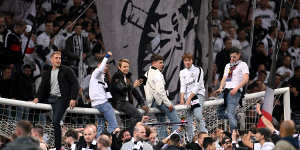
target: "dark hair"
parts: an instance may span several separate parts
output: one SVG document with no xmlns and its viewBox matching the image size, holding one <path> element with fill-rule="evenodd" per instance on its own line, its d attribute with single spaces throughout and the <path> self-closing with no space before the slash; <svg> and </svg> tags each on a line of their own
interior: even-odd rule
<svg viewBox="0 0 300 150">
<path fill-rule="evenodd" d="M 153 54 L 151 57 L 151 62 L 160 61 L 158 60 L 163 60 L 165 59 L 161 56 L 157 54 Z"/>
<path fill-rule="evenodd" d="M 172 134 L 170 137 L 171 142 L 174 144 L 179 144 L 180 140 L 180 136 L 177 134 Z"/>
<path fill-rule="evenodd" d="M 260 41 L 260 43 L 259 41 L 256 45 L 257 48 L 259 45 L 264 45 L 264 43 Z"/>
<path fill-rule="evenodd" d="M 45 25 L 49 23 L 52 23 L 53 26 L 54 24 L 52 21 L 48 20 L 45 22 Z"/>
<path fill-rule="evenodd" d="M 26 63 L 23 67 L 23 69 L 27 68 L 32 69 L 31 65 L 27 64 Z"/>
<path fill-rule="evenodd" d="M 267 75 L 267 72 L 263 70 L 259 71 L 259 73 L 263 73 L 263 74 Z"/>
<path fill-rule="evenodd" d="M 26 23 L 22 21 L 19 21 L 15 23 L 15 27 L 22 27 L 26 26 Z"/>
<path fill-rule="evenodd" d="M 122 129 L 124 130 L 121 130 L 119 135 L 120 139 L 122 139 L 125 132 L 129 132 L 130 134 L 129 130 L 126 129 Z"/>
<path fill-rule="evenodd" d="M 227 136 L 225 136 L 221 142 L 222 145 L 226 143 L 226 140 L 230 139 L 228 140 L 230 140 L 232 139 Z"/>
<path fill-rule="evenodd" d="M 202 136 L 204 134 L 209 134 L 206 132 L 202 132 L 202 131 L 198 133 L 198 138 Z"/>
<path fill-rule="evenodd" d="M 7 144 L 12 141 L 7 137 L 3 135 L 0 135 L 0 141 L 2 144 L 1 146 L 0 144 L 0 149 L 1 149 L 7 145 L 5 144 Z"/>
<path fill-rule="evenodd" d="M 205 137 L 203 141 L 203 146 L 206 150 L 208 146 L 213 144 L 215 141 L 213 138 L 209 137 Z"/>
<path fill-rule="evenodd" d="M 294 71 L 296 71 L 300 69 L 300 66 L 296 66 L 294 69 Z"/>
<path fill-rule="evenodd" d="M 291 44 L 289 45 L 294 46 L 294 43 L 297 37 L 300 37 L 299 35 L 293 35 L 291 38 Z"/>
<path fill-rule="evenodd" d="M 278 29 L 274 26 L 273 26 L 269 27 L 268 35 L 269 34 L 270 34 L 277 30 Z"/>
<path fill-rule="evenodd" d="M 240 54 L 240 50 L 238 48 L 234 47 L 232 47 L 230 51 L 230 54 L 235 53 Z"/>
<path fill-rule="evenodd" d="M 73 129 L 69 129 L 65 134 L 65 137 L 71 137 L 75 139 L 76 140 L 77 140 L 79 135 L 78 136 L 78 132 Z"/>
<path fill-rule="evenodd" d="M 18 121 L 16 125 L 17 127 L 21 128 L 25 135 L 26 136 L 30 135 L 31 133 L 32 126 L 31 122 L 30 122 L 26 120 L 20 120 L 22 121 Z"/>
<path fill-rule="evenodd" d="M 223 40 L 224 45 L 226 41 L 231 40 L 229 37 L 225 37 Z"/>
<path fill-rule="evenodd" d="M 269 129 L 265 128 L 258 128 L 257 131 L 257 133 L 259 133 L 265 137 L 263 138 L 267 141 L 270 141 L 271 135 L 271 131 Z"/>
</svg>

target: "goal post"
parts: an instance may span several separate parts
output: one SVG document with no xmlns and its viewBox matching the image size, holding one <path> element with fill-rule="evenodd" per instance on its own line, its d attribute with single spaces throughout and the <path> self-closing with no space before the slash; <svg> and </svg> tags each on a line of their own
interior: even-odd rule
<svg viewBox="0 0 300 150">
<path fill-rule="evenodd" d="M 13 132 L 17 121 L 16 116 L 19 107 L 30 108 L 29 116 L 30 116 L 28 120 L 35 124 L 39 124 L 43 123 L 39 119 L 40 114 L 45 113 L 51 112 L 51 105 L 47 104 L 29 102 L 23 101 L 4 98 L 0 98 L 0 135 L 10 136 Z M 246 94 L 243 100 L 243 105 L 238 107 L 237 112 L 238 116 L 239 128 L 241 130 L 250 130 L 251 126 L 256 125 L 258 118 L 255 111 L 255 107 L 256 103 L 264 99 L 265 91 L 256 93 Z M 86 123 L 96 123 L 96 115 L 100 114 L 97 109 L 91 108 L 84 108 L 76 107 L 72 109 L 68 108 L 64 121 L 64 127 L 68 129 L 69 128 L 79 128 L 83 127 Z M 224 99 L 212 99 L 204 102 L 203 116 L 206 122 L 206 127 L 210 132 L 217 128 L 221 126 L 225 128 L 228 127 L 228 121 L 222 119 L 218 119 L 217 114 L 217 108 L 224 103 Z M 291 120 L 290 97 L 290 91 L 288 87 L 284 88 L 275 89 L 274 94 L 274 99 L 279 99 L 283 98 L 284 112 L 284 120 Z M 54 145 L 53 132 L 53 128 L 51 122 L 51 117 L 49 114 L 48 117 L 43 125 L 44 127 L 44 133 L 46 133 L 48 137 L 48 143 L 51 147 Z M 175 108 L 178 112 L 178 116 L 181 117 L 187 115 L 188 107 L 185 105 L 176 105 Z M 150 108 L 150 116 L 154 116 L 153 114 L 159 113 L 160 111 L 154 108 Z M 123 120 L 120 125 L 120 127 L 127 127 L 126 118 L 125 116 L 125 121 Z M 124 115 L 120 112 L 116 111 L 117 117 Z M 151 119 L 152 123 L 156 121 L 156 119 Z M 142 114 L 143 110 L 139 109 Z"/>
</svg>

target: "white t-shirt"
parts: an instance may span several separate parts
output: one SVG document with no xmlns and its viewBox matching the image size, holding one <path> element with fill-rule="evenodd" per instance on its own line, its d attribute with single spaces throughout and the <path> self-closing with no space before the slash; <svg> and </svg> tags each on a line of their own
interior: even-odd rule
<svg viewBox="0 0 300 150">
<path fill-rule="evenodd" d="M 290 76 L 284 79 L 286 80 L 283 81 L 288 81 L 289 79 L 293 77 L 293 71 L 291 69 L 284 66 L 282 66 L 278 68 L 276 72 L 276 73 L 281 75 L 281 76 L 285 74 L 287 72 L 291 73 L 290 74 Z"/>
<path fill-rule="evenodd" d="M 276 15 L 274 13 L 271 9 L 267 9 L 263 10 L 259 8 L 254 11 L 255 18 L 259 16 L 262 17 L 262 27 L 266 29 L 268 29 L 271 25 L 271 21 L 276 19 Z"/>
<path fill-rule="evenodd" d="M 274 150 L 272 149 L 276 146 L 271 142 L 266 142 L 262 145 L 259 143 L 255 143 L 254 145 L 254 149 L 252 150 Z"/>
<path fill-rule="evenodd" d="M 242 60 L 246 62 L 247 62 L 250 56 L 250 53 L 251 51 L 249 42 L 246 40 L 242 42 L 240 40 L 241 50 L 241 56 L 243 59 Z"/>
<path fill-rule="evenodd" d="M 243 79 L 243 75 L 245 74 L 249 74 L 249 69 L 246 63 L 242 61 L 235 67 L 235 68 L 232 73 L 232 75 L 229 74 L 230 70 L 230 63 L 229 63 L 225 66 L 224 75 L 225 76 L 227 77 L 226 81 L 225 88 L 234 88 L 239 85 L 242 81 Z"/>
</svg>

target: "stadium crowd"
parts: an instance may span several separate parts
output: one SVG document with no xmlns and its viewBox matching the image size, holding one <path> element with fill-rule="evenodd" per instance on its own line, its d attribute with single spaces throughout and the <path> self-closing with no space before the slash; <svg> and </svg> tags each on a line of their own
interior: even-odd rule
<svg viewBox="0 0 300 150">
<path fill-rule="evenodd" d="M 57 81 L 51 81 L 51 91 L 52 99 L 57 99 L 64 96 L 64 91 L 70 90 L 72 97 L 68 106 L 87 107 L 93 107 L 98 109 L 109 123 L 108 131 L 103 131 L 93 124 L 87 124 L 84 128 L 58 132 L 55 134 L 62 135 L 62 140 L 65 146 L 75 149 L 97 149 L 102 150 L 111 149 L 116 150 L 139 149 L 205 149 L 209 150 L 222 149 L 228 150 L 237 149 L 272 150 L 299 149 L 299 140 L 294 137 L 296 133 L 296 124 L 300 124 L 296 114 L 300 114 L 299 90 L 300 70 L 300 0 L 287 0 L 282 1 L 268 0 L 258 0 L 256 9 L 252 10 L 252 2 L 245 0 L 214 0 L 212 4 L 212 23 L 211 30 L 213 34 L 213 69 L 212 84 L 208 85 L 209 97 L 217 97 L 222 86 L 223 74 L 227 64 L 231 63 L 232 53 L 239 54 L 241 60 L 249 65 L 249 71 L 242 71 L 249 75 L 248 88 L 243 90 L 247 93 L 253 93 L 266 90 L 272 61 L 272 54 L 278 50 L 276 65 L 275 88 L 290 87 L 290 100 L 292 113 L 295 114 L 294 121 L 282 121 L 283 103 L 282 99 L 276 99 L 273 114 L 274 120 L 283 123 L 274 125 L 264 117 L 258 105 L 256 112 L 266 127 L 244 133 L 235 129 L 235 124 L 230 122 L 231 131 L 224 131 L 220 128 L 214 129 L 209 135 L 202 122 L 199 132 L 194 135 L 190 143 L 184 143 L 180 134 L 182 127 L 179 126 L 171 130 L 173 134 L 158 135 L 158 131 L 167 130 L 160 127 L 159 129 L 148 127 L 145 123 L 146 117 L 139 113 L 133 103 L 135 96 L 139 107 L 147 113 L 150 107 L 155 107 L 166 113 L 170 121 L 179 121 L 171 101 L 164 95 L 159 97 L 159 103 L 165 105 L 147 105 L 146 100 L 134 89 L 143 85 L 146 79 L 131 80 L 128 72 L 130 61 L 126 59 L 120 60 L 116 66 L 119 71 L 113 74 L 104 67 L 109 58 L 112 54 L 106 52 L 102 37 L 95 6 L 89 7 L 78 20 L 74 21 L 87 7 L 91 0 L 36 0 L 36 15 L 33 22 L 29 22 L 23 18 L 16 19 L 16 14 L 0 11 L 0 67 L 1 71 L 0 88 L 0 97 L 28 101 L 43 102 L 43 96 L 48 91 L 41 92 L 41 87 L 45 88 L 44 74 L 55 76 L 50 70 L 55 63 L 54 59 L 59 53 L 62 65 L 67 66 L 64 76 L 76 80 L 72 86 L 73 92 L 69 89 L 58 89 L 52 82 L 56 84 L 61 81 L 56 71 Z M 31 109 L 20 107 L 10 109 L 16 109 L 17 126 L 14 134 L 10 137 L 1 136 L 0 147 L 8 150 L 20 149 L 20 145 L 35 148 L 48 149 L 47 142 L 43 140 L 43 127 L 23 120 L 28 120 Z M 112 106 L 130 117 L 129 128 L 120 130 L 116 123 L 115 114 L 104 109 Z M 152 74 L 161 75 L 156 71 L 161 69 L 159 62 L 164 60 L 157 55 L 152 61 Z M 183 94 L 179 103 L 190 105 L 192 98 Z M 112 85 L 111 97 L 119 99 L 119 101 L 109 101 L 106 89 Z M 103 90 L 99 95 L 91 91 L 90 87 Z M 56 116 L 56 129 L 60 128 L 59 124 L 61 117 Z M 100 79 L 93 76 L 93 72 L 97 71 L 98 66 Z M 95 80 L 101 87 L 91 85 L 90 80 Z M 251 20 L 254 14 L 254 30 L 251 30 Z M 197 115 L 194 110 L 193 114 L 201 123 L 202 117 Z M 94 102 L 104 95 L 105 101 Z M 251 50 L 250 38 L 253 33 L 252 49 Z M 194 60 L 188 55 L 182 59 Z M 156 96 L 150 89 L 148 94 Z M 41 114 L 40 122 L 46 118 Z M 148 80 L 152 77 L 149 72 Z M 72 73 L 68 74 L 68 67 Z M 162 74 L 161 81 L 165 81 Z M 199 76 L 203 82 L 204 77 Z"/>
</svg>

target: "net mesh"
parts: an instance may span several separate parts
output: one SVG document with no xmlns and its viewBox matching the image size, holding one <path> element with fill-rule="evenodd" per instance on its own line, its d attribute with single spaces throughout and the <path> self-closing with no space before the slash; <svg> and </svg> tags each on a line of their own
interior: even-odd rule
<svg viewBox="0 0 300 150">
<path fill-rule="evenodd" d="M 19 120 L 29 120 L 34 125 L 38 124 L 43 126 L 44 130 L 44 139 L 51 147 L 54 146 L 54 135 L 53 128 L 51 122 L 51 111 L 47 110 L 35 109 L 26 107 L 14 106 L 16 104 L 6 105 L 2 104 L 0 99 L 0 134 L 8 137 L 12 136 L 15 129 L 16 122 Z M 252 98 L 244 98 L 242 106 L 238 106 L 237 112 L 237 116 L 238 124 L 240 130 L 248 131 L 257 123 L 258 119 L 255 111 L 255 107 L 256 103 L 262 101 L 264 97 L 256 97 Z M 61 121 L 62 129 L 63 133 L 72 128 L 83 128 L 86 124 L 93 123 L 97 124 L 97 115 L 93 114 L 84 114 L 79 112 L 77 113 L 66 113 L 62 123 Z M 224 119 L 218 119 L 216 111 L 219 105 L 215 104 L 216 105 L 204 105 L 203 114 L 204 118 L 206 122 L 206 127 L 211 134 L 216 128 L 221 128 L 225 130 L 229 129 L 228 120 Z M 127 122 L 128 120 L 126 116 L 121 115 L 117 116 L 118 122 L 121 128 L 127 127 Z M 187 110 L 178 111 L 178 116 L 181 118 L 185 118 L 187 114 Z M 283 93 L 275 93 L 275 100 L 281 99 L 283 97 Z M 156 122 L 157 120 L 152 113 L 150 117 L 150 122 Z"/>
</svg>

